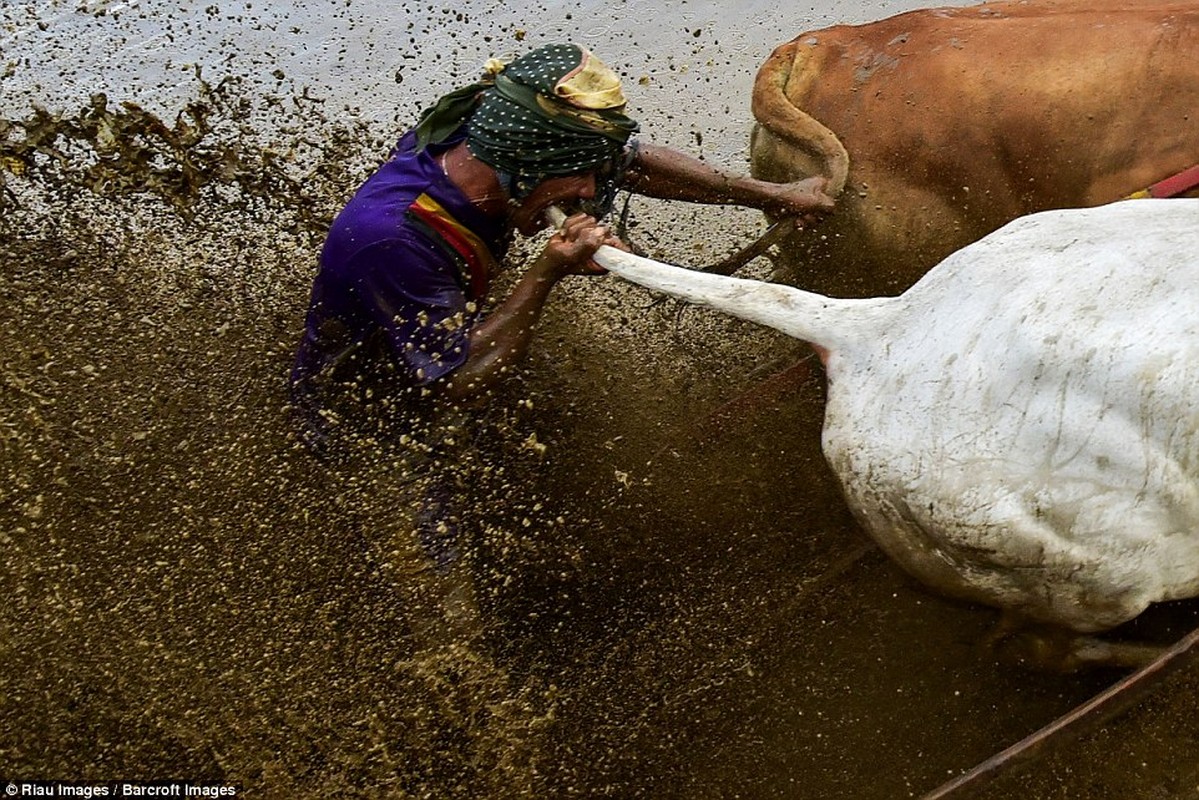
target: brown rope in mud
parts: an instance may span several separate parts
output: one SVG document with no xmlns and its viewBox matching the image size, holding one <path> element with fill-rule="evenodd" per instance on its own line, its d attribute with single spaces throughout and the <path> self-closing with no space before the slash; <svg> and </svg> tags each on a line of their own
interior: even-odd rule
<svg viewBox="0 0 1199 800">
<path fill-rule="evenodd" d="M 788 218 L 773 224 L 756 240 L 741 250 L 717 262 L 699 269 L 701 271 L 726 276 L 730 276 L 747 264 L 762 255 L 766 254 L 770 248 L 782 242 L 799 229 L 798 221 L 793 218 Z"/>
<path fill-rule="evenodd" d="M 1199 660 L 1199 626 L 1150 663 L 1134 672 L 1029 736 L 982 762 L 972 769 L 925 795 L 921 800 L 941 800 L 966 796 L 963 790 L 977 790 L 986 782 L 1021 765 L 1025 765 L 1044 755 L 1051 747 L 1062 743 L 1068 738 L 1077 738 L 1115 717 L 1146 697 L 1161 685 L 1166 677 Z"/>
<path fill-rule="evenodd" d="M 694 426 L 688 429 L 689 438 L 700 441 L 717 436 L 729 425 L 763 411 L 773 403 L 777 403 L 787 396 L 797 393 L 811 375 L 814 367 L 812 360 L 814 354 L 807 354 L 788 366 L 761 380 L 708 413 Z M 668 440 L 657 449 L 647 463 L 658 463 L 662 456 L 678 446 L 678 441 Z"/>
</svg>

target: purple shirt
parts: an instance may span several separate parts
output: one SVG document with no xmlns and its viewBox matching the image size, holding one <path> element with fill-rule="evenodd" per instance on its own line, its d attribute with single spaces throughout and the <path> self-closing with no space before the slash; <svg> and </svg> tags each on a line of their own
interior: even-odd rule
<svg viewBox="0 0 1199 800">
<path fill-rule="evenodd" d="M 509 243 L 502 222 L 483 216 L 445 175 L 436 159 L 462 137 L 413 153 L 415 137 L 411 131 L 400 140 L 390 158 L 360 188 L 333 222 L 321 254 L 319 272 L 315 279 L 303 337 L 295 358 L 292 376 L 293 395 L 306 406 L 319 405 L 329 383 L 384 385 L 388 394 L 430 384 L 460 367 L 468 356 L 469 330 L 477 317 L 467 263 L 451 241 L 421 219 L 414 204 L 435 201 L 449 221 L 470 231 L 498 262 Z"/>
</svg>

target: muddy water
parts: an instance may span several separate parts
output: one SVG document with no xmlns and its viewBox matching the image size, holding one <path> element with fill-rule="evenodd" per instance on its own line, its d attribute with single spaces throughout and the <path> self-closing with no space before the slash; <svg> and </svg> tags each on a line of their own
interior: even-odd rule
<svg viewBox="0 0 1199 800">
<path fill-rule="evenodd" d="M 438 575 L 406 531 L 423 479 L 382 447 L 339 464 L 318 463 L 293 440 L 283 388 L 325 224 L 427 94 L 469 78 L 483 58 L 575 34 L 623 65 L 647 134 L 734 166 L 744 162 L 747 82 L 770 47 L 808 27 L 900 11 L 899 4 L 788 15 L 768 4 L 629 3 L 545 4 L 518 12 L 498 4 L 281 6 L 47 2 L 3 7 L 2 49 L 0 366 L 0 777 L 181 778 L 237 784 L 256 797 L 917 797 L 1106 687 L 1118 674 L 1049 677 L 1001 664 L 978 647 L 993 613 L 928 596 L 892 568 L 855 528 L 819 455 L 820 373 L 798 370 L 780 395 L 762 382 L 805 355 L 788 341 L 603 280 L 562 287 L 529 362 L 476 422 L 477 447 L 452 468 L 466 490 L 464 552 L 456 573 Z M 1199 797 L 1194 676 L 1183 676 L 1134 710 L 988 789 L 988 797 Z M 633 202 L 633 239 L 664 259 L 694 264 L 720 256 L 758 228 L 754 216 Z M 1196 620 L 1186 604 L 1151 613 L 1128 634 L 1166 642 Z"/>
</svg>

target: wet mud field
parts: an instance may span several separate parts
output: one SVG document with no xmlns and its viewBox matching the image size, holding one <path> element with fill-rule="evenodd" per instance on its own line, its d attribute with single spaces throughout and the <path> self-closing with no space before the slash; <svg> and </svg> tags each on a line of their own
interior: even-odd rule
<svg viewBox="0 0 1199 800">
<path fill-rule="evenodd" d="M 209 85 L 174 117 L 96 98 L 64 114 L 31 111 L 0 132 L 0 777 L 94 780 L 175 778 L 238 785 L 248 797 L 916 798 L 1061 715 L 1123 676 L 1114 670 L 1053 676 L 1003 662 L 981 646 L 997 615 L 929 595 L 893 567 L 856 527 L 818 450 L 823 384 L 815 361 L 776 378 L 808 353 L 782 338 L 606 280 L 565 285 L 553 299 L 529 362 L 492 401 L 471 454 L 453 468 L 468 487 L 462 558 L 453 574 L 437 573 L 407 527 L 422 487 L 386 447 L 334 464 L 317 461 L 294 438 L 284 386 L 325 224 L 385 144 L 365 128 L 331 123 L 289 153 L 254 144 L 236 84 Z M 988 798 L 1199 798 L 1199 674 L 1181 672 L 1140 703 L 968 796 Z M 684 211 L 675 232 L 643 222 L 630 236 L 665 261 L 712 260 L 703 218 Z M 1118 635 L 1169 643 L 1199 623 L 1199 605 L 1183 602 L 1153 610 Z"/>
</svg>

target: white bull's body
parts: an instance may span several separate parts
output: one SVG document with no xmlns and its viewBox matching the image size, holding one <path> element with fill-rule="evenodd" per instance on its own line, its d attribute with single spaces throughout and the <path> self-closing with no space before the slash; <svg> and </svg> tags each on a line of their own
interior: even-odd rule
<svg viewBox="0 0 1199 800">
<path fill-rule="evenodd" d="M 829 386 L 822 447 L 856 515 L 883 549 L 915 577 L 937 590 L 1078 631 L 1104 630 L 1137 616 L 1150 603 L 1199 595 L 1199 200 L 1143 200 L 1080 210 L 1046 212 L 1022 218 L 948 257 L 902 296 L 870 300 L 835 300 L 783 286 L 692 272 L 605 249 L 600 262 L 634 282 L 776 328 L 817 345 L 825 357 Z"/>
</svg>

